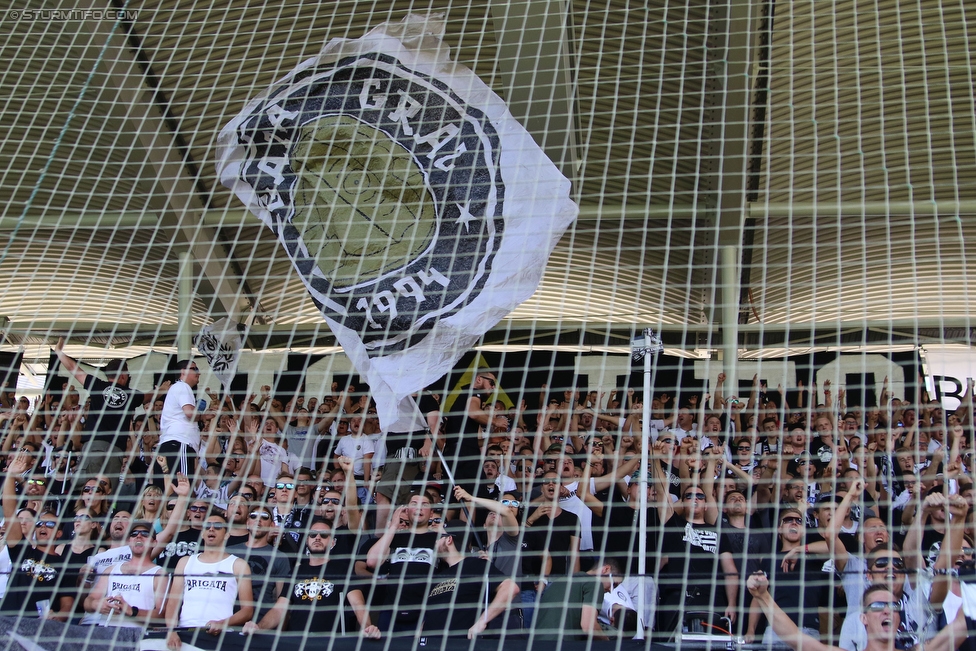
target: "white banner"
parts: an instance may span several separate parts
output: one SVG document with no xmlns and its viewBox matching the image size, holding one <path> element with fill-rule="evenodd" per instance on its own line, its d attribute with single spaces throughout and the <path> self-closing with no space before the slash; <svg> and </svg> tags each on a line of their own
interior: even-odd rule
<svg viewBox="0 0 976 651">
<path fill-rule="evenodd" d="M 410 15 L 399 23 L 383 23 L 359 39 L 336 39 L 248 104 L 219 135 L 221 180 L 276 234 L 313 299 L 376 400 L 382 428 L 390 432 L 422 428 L 418 411 L 408 396 L 440 378 L 479 337 L 535 292 L 551 251 L 579 211 L 569 197 L 570 185 L 489 87 L 466 68 L 453 62 L 443 41 L 443 19 Z"/>
<path fill-rule="evenodd" d="M 193 342 L 200 353 L 206 357 L 213 373 L 222 384 L 225 392 L 230 391 L 230 385 L 237 371 L 237 367 L 244 338 L 242 330 L 243 326 L 225 318 L 203 328 L 200 333 L 194 337 Z"/>
<path fill-rule="evenodd" d="M 926 385 L 931 397 L 940 401 L 947 412 L 957 409 L 965 392 L 968 380 L 976 377 L 976 352 L 971 348 L 961 346 L 955 347 L 941 347 L 927 346 L 922 348 L 922 355 L 926 376 Z"/>
</svg>

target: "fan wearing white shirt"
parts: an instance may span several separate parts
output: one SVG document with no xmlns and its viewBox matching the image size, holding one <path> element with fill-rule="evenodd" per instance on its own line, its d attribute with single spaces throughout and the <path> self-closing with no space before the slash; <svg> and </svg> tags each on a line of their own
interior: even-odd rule
<svg viewBox="0 0 976 651">
<path fill-rule="evenodd" d="M 156 458 L 153 465 L 153 483 L 163 489 L 165 494 L 169 492 L 173 476 L 178 472 L 189 477 L 193 476 L 195 471 L 195 460 L 200 448 L 201 436 L 198 424 L 202 413 L 198 412 L 194 390 L 200 378 L 200 368 L 191 360 L 185 359 L 179 361 L 176 366 L 180 373 L 180 379 L 170 387 L 167 392 L 160 420 L 161 433 Z M 158 460 L 160 456 L 165 458 L 166 467 L 161 466 Z"/>
</svg>

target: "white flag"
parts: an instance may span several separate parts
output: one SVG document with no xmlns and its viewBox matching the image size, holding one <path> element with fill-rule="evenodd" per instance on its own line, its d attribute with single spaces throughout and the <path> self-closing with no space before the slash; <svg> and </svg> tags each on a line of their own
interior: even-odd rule
<svg viewBox="0 0 976 651">
<path fill-rule="evenodd" d="M 231 383 L 236 374 L 237 366 L 244 339 L 240 325 L 225 318 L 204 327 L 198 335 L 194 337 L 194 344 L 200 353 L 206 357 L 213 373 L 221 382 L 225 392 L 229 392 Z"/>
<path fill-rule="evenodd" d="M 424 426 L 409 396 L 441 377 L 479 337 L 535 292 L 552 249 L 579 211 L 569 197 L 570 185 L 493 92 L 468 69 L 450 60 L 442 19 L 410 15 L 401 22 L 380 25 L 359 39 L 335 39 L 250 103 L 220 132 L 220 179 L 277 235 L 317 306 L 376 399 L 381 425 L 386 431 L 408 431 Z"/>
</svg>

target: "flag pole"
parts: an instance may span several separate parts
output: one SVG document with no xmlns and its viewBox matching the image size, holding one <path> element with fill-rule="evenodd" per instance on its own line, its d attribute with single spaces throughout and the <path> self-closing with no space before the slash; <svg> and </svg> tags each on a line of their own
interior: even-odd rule
<svg viewBox="0 0 976 651">
<path fill-rule="evenodd" d="M 662 342 L 650 328 L 645 328 L 641 337 L 632 341 L 633 361 L 643 361 L 643 410 L 641 424 L 641 459 L 639 477 L 640 486 L 639 495 L 638 582 L 638 621 L 644 623 L 639 627 L 637 639 L 644 639 L 644 631 L 651 623 L 644 621 L 646 604 L 647 558 L 647 501 L 649 466 L 651 403 L 652 358 L 663 349 Z"/>
<path fill-rule="evenodd" d="M 486 546 L 483 543 L 476 529 L 471 515 L 465 505 L 463 500 L 457 500 L 470 526 L 470 531 L 474 536 L 476 543 L 481 550 L 486 550 Z M 452 486 L 451 495 L 453 495 L 453 488 L 457 485 L 441 451 L 435 443 L 433 447 L 436 452 L 441 463 L 443 472 L 447 475 L 448 479 Z M 450 495 L 447 502 L 450 503 Z"/>
</svg>

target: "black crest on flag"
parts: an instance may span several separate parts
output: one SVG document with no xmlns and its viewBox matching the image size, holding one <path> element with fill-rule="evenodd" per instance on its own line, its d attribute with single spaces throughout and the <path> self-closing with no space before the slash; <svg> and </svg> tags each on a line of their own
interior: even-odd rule
<svg viewBox="0 0 976 651">
<path fill-rule="evenodd" d="M 239 177 L 253 189 L 256 202 L 269 213 L 264 217 L 285 247 L 321 313 L 359 334 L 371 358 L 391 353 L 417 343 L 439 319 L 452 315 L 478 296 L 487 279 L 502 237 L 504 189 L 500 171 L 500 141 L 487 115 L 464 102 L 440 81 L 407 68 L 390 55 L 370 53 L 308 68 L 276 86 L 236 129 L 237 142 L 247 150 Z"/>
</svg>

